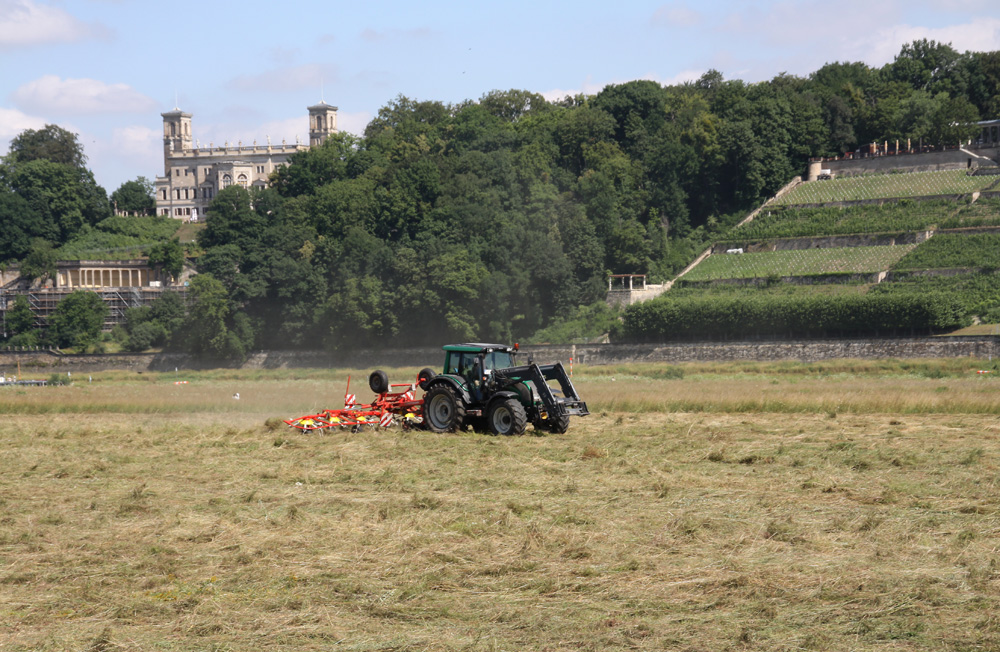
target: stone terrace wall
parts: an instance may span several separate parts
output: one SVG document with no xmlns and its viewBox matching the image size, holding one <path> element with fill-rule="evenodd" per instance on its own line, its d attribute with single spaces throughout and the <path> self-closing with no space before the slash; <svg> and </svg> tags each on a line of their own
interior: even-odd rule
<svg viewBox="0 0 1000 652">
<path fill-rule="evenodd" d="M 576 363 L 596 365 L 619 364 L 635 362 L 754 361 L 795 360 L 808 362 L 821 360 L 850 358 L 871 359 L 898 358 L 941 358 L 964 357 L 988 358 L 1000 354 L 1000 339 L 989 336 L 975 337 L 935 337 L 838 340 L 840 339 L 743 342 L 705 342 L 695 343 L 582 345 L 574 347 L 537 347 L 536 358 L 567 360 L 573 354 Z"/>
<path fill-rule="evenodd" d="M 525 346 L 521 353 L 531 355 L 540 363 L 559 361 L 568 363 L 571 356 L 576 364 L 600 365 L 648 362 L 672 363 L 690 361 L 763 361 L 786 360 L 811 361 L 848 358 L 874 359 L 889 358 L 933 358 L 974 357 L 984 359 L 1000 355 L 1000 338 L 989 336 L 866 339 L 673 343 L 653 344 L 602 344 L 567 346 Z M 372 369 L 383 366 L 438 367 L 443 359 L 440 347 L 401 350 L 359 350 L 343 353 L 305 352 L 258 352 L 241 365 L 197 358 L 181 354 L 66 355 L 49 352 L 0 353 L 0 372 L 15 373 L 19 359 L 23 372 L 35 375 L 56 372 L 90 372 L 112 370 L 153 371 L 196 370 L 237 367 L 247 369 L 306 368 L 339 368 Z"/>
<path fill-rule="evenodd" d="M 713 254 L 725 255 L 729 248 L 741 247 L 748 253 L 771 251 L 804 250 L 816 248 L 835 248 L 873 246 L 889 246 L 922 243 L 933 235 L 933 231 L 920 231 L 916 232 L 859 234 L 841 235 L 790 237 L 786 238 L 754 239 L 732 240 L 713 245 Z M 995 229 L 1000 232 L 1000 227 L 972 227 L 979 229 Z"/>
<path fill-rule="evenodd" d="M 984 161 L 966 151 L 954 149 L 951 150 L 930 152 L 923 153 L 881 156 L 824 161 L 821 167 L 831 170 L 837 176 L 846 176 L 886 172 L 897 169 L 905 169 L 912 172 L 939 171 L 962 169 L 977 166 Z M 996 150 L 984 149 L 978 155 L 993 154 Z"/>
</svg>

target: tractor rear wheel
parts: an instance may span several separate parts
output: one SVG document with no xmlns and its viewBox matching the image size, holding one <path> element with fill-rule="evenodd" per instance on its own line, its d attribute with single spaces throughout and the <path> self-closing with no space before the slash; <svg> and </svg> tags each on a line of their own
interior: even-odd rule
<svg viewBox="0 0 1000 652">
<path fill-rule="evenodd" d="M 487 422 L 489 429 L 493 434 L 506 436 L 515 435 L 522 435 L 525 431 L 527 424 L 526 412 L 520 402 L 513 398 L 507 398 L 493 402 L 487 413 Z"/>
<path fill-rule="evenodd" d="M 436 384 L 429 389 L 424 396 L 423 409 L 424 424 L 433 432 L 447 432 L 454 431 L 462 426 L 465 415 L 465 408 L 461 400 L 449 386 L 444 384 Z"/>
</svg>

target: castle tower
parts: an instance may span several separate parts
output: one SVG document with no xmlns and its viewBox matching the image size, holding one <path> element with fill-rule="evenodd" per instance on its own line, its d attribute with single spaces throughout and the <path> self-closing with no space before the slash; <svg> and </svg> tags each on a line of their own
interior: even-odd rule
<svg viewBox="0 0 1000 652">
<path fill-rule="evenodd" d="M 321 145 L 329 135 L 337 133 L 336 119 L 337 117 L 337 107 L 328 104 L 324 101 L 316 105 L 308 107 L 310 128 L 309 129 L 309 141 L 310 147 L 315 147 Z"/>
<path fill-rule="evenodd" d="M 191 123 L 192 114 L 175 109 L 174 111 L 162 113 L 164 132 L 163 140 L 164 144 L 165 168 L 169 175 L 169 158 L 172 153 L 179 153 L 184 150 L 190 150 L 192 146 Z"/>
</svg>

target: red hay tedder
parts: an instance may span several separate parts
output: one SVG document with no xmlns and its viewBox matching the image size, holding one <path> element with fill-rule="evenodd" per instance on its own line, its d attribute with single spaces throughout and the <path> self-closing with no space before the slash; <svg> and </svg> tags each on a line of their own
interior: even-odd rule
<svg viewBox="0 0 1000 652">
<path fill-rule="evenodd" d="M 324 410 L 318 414 L 305 416 L 284 421 L 290 426 L 304 432 L 332 428 L 345 428 L 356 432 L 363 428 L 368 427 L 376 429 L 392 427 L 398 420 L 403 430 L 422 424 L 423 400 L 415 398 L 416 383 L 389 384 L 383 371 L 375 371 L 370 379 L 370 385 L 377 395 L 372 403 L 360 404 L 356 403 L 356 395 L 350 393 L 350 376 L 348 381 L 344 399 L 344 408 Z M 394 387 L 400 391 L 393 391 Z"/>
</svg>

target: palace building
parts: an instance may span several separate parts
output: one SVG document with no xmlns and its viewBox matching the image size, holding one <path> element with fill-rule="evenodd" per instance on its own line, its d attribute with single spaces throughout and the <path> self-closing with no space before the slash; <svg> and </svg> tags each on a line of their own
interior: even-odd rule
<svg viewBox="0 0 1000 652">
<path fill-rule="evenodd" d="M 268 137 L 266 145 L 249 145 L 225 143 L 222 147 L 196 147 L 192 145 L 191 114 L 177 109 L 163 114 L 164 176 L 155 179 L 156 214 L 196 221 L 204 217 L 206 209 L 219 190 L 235 184 L 248 188 L 265 186 L 269 175 L 279 166 L 286 164 L 290 155 L 322 144 L 328 136 L 337 132 L 337 107 L 322 102 L 308 108 L 309 120 L 309 146 L 301 143 L 273 145 Z"/>
</svg>

